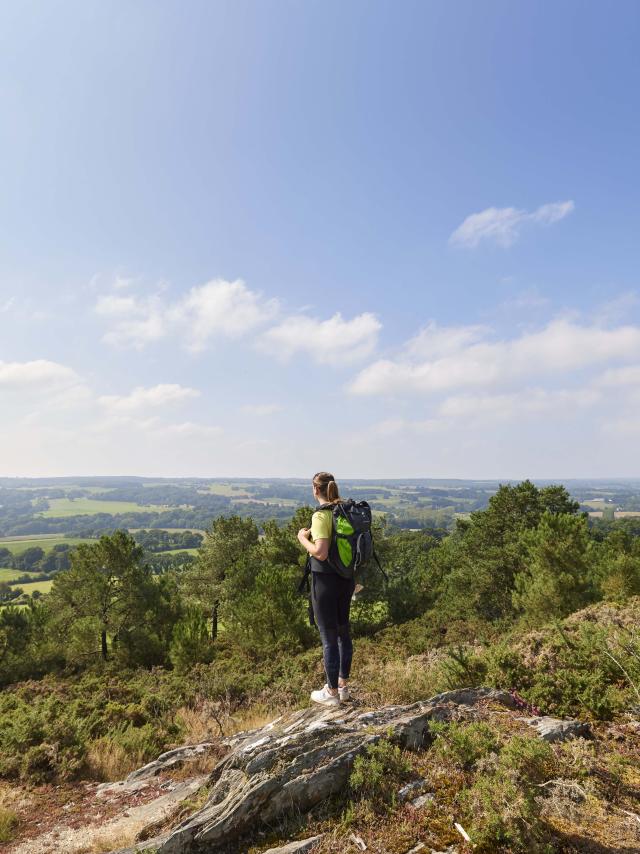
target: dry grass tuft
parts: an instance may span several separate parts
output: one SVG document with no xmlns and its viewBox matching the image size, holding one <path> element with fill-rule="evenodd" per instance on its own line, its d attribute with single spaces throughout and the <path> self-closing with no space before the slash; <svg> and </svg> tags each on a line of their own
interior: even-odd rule
<svg viewBox="0 0 640 854">
<path fill-rule="evenodd" d="M 74 849 L 74 854 L 103 854 L 124 848 L 130 847 L 136 840 L 137 834 L 140 828 L 133 827 L 130 829 L 125 830 L 121 828 L 107 829 L 96 833 L 87 841 L 86 845 Z"/>
<path fill-rule="evenodd" d="M 246 710 L 241 710 L 229 717 L 229 722 L 225 730 L 225 735 L 230 735 L 241 732 L 261 728 L 277 718 L 283 711 L 276 712 L 264 706 L 256 705 Z"/>
<path fill-rule="evenodd" d="M 142 752 L 133 752 L 107 739 L 100 739 L 90 744 L 86 761 L 87 770 L 89 779 L 111 782 L 124 779 L 130 772 L 144 765 L 147 761 Z"/>
</svg>

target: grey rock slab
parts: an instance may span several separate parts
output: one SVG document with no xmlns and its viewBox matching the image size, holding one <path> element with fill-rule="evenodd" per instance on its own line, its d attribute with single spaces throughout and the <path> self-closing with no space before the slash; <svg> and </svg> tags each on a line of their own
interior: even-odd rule
<svg viewBox="0 0 640 854">
<path fill-rule="evenodd" d="M 150 778 L 169 768 L 182 763 L 194 760 L 202 756 L 217 745 L 213 742 L 205 742 L 194 745 L 188 745 L 171 750 L 162 754 L 155 760 L 136 770 L 129 774 L 124 782 L 129 783 Z"/>
<path fill-rule="evenodd" d="M 573 719 L 563 720 L 548 716 L 540 716 L 542 717 L 522 718 L 529 726 L 535 728 L 541 739 L 550 742 L 555 742 L 564 741 L 579 737 L 591 738 L 592 734 L 590 726 L 586 723 Z"/>
<path fill-rule="evenodd" d="M 139 842 L 130 847 L 110 852 L 110 854 L 138 854 L 138 852 L 150 851 L 154 851 L 158 849 L 158 847 L 166 841 L 167 834 L 155 837 L 151 839 Z"/>
<path fill-rule="evenodd" d="M 411 801 L 412 806 L 417 809 L 424 807 L 428 803 L 434 800 L 434 793 L 427 793 L 420 796 Z"/>
<path fill-rule="evenodd" d="M 512 708 L 513 700 L 508 693 L 485 688 L 470 688 L 443 693 L 431 699 L 405 706 L 394 706 L 363 713 L 354 708 L 333 707 L 326 709 L 310 708 L 282 716 L 260 729 L 238 734 L 223 741 L 230 752 L 216 766 L 208 779 L 212 794 L 202 808 L 178 824 L 159 847 L 159 854 L 210 854 L 232 844 L 264 823 L 273 823 L 289 812 L 305 812 L 321 801 L 345 788 L 356 757 L 366 751 L 368 746 L 388 737 L 402 748 L 413 750 L 421 749 L 430 743 L 429 722 L 433 720 L 457 720 L 475 715 L 477 702 L 491 700 Z"/>
<path fill-rule="evenodd" d="M 398 797 L 401 802 L 407 800 L 410 796 L 423 787 L 426 781 L 423 778 L 403 786 L 398 792 Z"/>
<path fill-rule="evenodd" d="M 96 797 L 103 798 L 113 794 L 120 794 L 124 793 L 129 794 L 146 789 L 150 784 L 150 779 L 143 779 L 127 782 L 126 780 L 116 782 L 100 784 L 96 789 Z"/>
<path fill-rule="evenodd" d="M 321 834 L 307 839 L 291 842 L 281 847 L 271 848 L 264 852 L 264 854 L 305 854 L 305 853 L 313 850 L 323 838 L 324 834 Z"/>
</svg>

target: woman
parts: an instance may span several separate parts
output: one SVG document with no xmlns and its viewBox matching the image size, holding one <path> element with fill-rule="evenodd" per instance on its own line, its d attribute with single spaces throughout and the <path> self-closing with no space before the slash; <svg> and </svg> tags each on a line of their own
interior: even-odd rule
<svg viewBox="0 0 640 854">
<path fill-rule="evenodd" d="M 355 585 L 354 580 L 342 578 L 327 560 L 333 532 L 333 516 L 331 508 L 313 512 L 311 528 L 302 528 L 298 533 L 298 539 L 311 557 L 311 593 L 314 616 L 322 640 L 324 664 L 327 681 L 324 687 L 311 693 L 311 701 L 331 706 L 349 698 L 348 680 L 350 673 L 353 649 L 350 633 L 349 616 L 350 605 Z M 314 498 L 321 504 L 335 504 L 341 502 L 337 485 L 332 474 L 325 472 L 315 474 L 312 482 Z"/>
</svg>

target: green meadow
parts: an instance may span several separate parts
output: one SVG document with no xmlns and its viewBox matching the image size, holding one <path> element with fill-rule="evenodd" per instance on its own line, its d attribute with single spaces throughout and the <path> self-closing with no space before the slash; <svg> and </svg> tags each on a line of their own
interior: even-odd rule
<svg viewBox="0 0 640 854">
<path fill-rule="evenodd" d="M 141 505 L 134 502 L 120 501 L 104 501 L 85 498 L 75 499 L 59 498 L 49 500 L 49 508 L 38 513 L 37 516 L 52 518 L 68 517 L 80 515 L 93 515 L 101 513 L 114 514 L 119 514 L 135 512 L 159 512 L 167 508 L 160 505 Z"/>
<path fill-rule="evenodd" d="M 49 593 L 53 584 L 53 580 L 46 580 L 44 581 L 39 581 L 24 583 L 17 585 L 25 594 L 30 595 L 37 591 L 43 594 Z"/>
<path fill-rule="evenodd" d="M 191 555 L 195 555 L 199 552 L 197 548 L 177 548 L 156 553 L 159 554 L 164 554 L 162 555 L 171 554 L 186 553 Z"/>
<path fill-rule="evenodd" d="M 11 582 L 20 577 L 28 574 L 21 570 L 9 568 L 0 568 L 0 582 Z"/>
<path fill-rule="evenodd" d="M 73 538 L 56 535 L 40 535 L 16 537 L 7 538 L 0 540 L 0 548 L 6 547 L 14 554 L 19 554 L 32 547 L 40 547 L 46 552 L 50 550 L 55 546 L 60 544 L 75 545 L 85 542 L 90 542 L 90 540 L 83 538 Z"/>
</svg>

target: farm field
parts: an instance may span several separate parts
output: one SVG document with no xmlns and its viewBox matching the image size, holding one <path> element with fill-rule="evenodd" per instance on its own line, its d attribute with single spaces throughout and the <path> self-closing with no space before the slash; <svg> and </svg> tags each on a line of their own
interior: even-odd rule
<svg viewBox="0 0 640 854">
<path fill-rule="evenodd" d="M 614 519 L 640 517 L 640 511 L 614 511 Z M 603 518 L 603 510 L 595 510 L 593 511 L 589 511 L 588 515 L 592 518 Z"/>
<path fill-rule="evenodd" d="M 221 483 L 216 483 L 204 486 L 199 489 L 200 492 L 223 496 L 232 498 L 249 497 L 250 493 L 246 491 L 240 483 L 236 484 L 234 488 L 231 484 Z"/>
<path fill-rule="evenodd" d="M 36 514 L 41 517 L 54 518 L 82 515 L 92 515 L 100 513 L 117 514 L 132 512 L 160 512 L 166 508 L 160 505 L 142 505 L 125 501 L 104 501 L 92 499 L 63 499 L 59 498 L 49 500 L 49 508 Z"/>
<path fill-rule="evenodd" d="M 153 554 L 173 554 L 186 553 L 191 555 L 195 555 L 199 552 L 197 548 L 178 548 L 176 549 L 172 549 L 161 552 L 155 553 Z"/>
<path fill-rule="evenodd" d="M 21 583 L 17 585 L 25 594 L 30 595 L 34 592 L 38 591 L 43 594 L 49 593 L 53 584 L 53 580 L 46 580 L 44 581 L 40 581 L 25 583 Z"/>
<path fill-rule="evenodd" d="M 170 533 L 184 533 L 182 532 L 198 533 L 204 535 L 207 531 L 195 527 L 185 528 L 170 527 L 154 529 L 156 528 L 137 528 L 131 527 L 127 529 L 131 534 L 144 530 L 161 530 L 166 531 Z"/>
<path fill-rule="evenodd" d="M 24 570 L 20 570 L 11 568 L 0 568 L 0 582 L 11 582 L 20 577 L 28 574 Z"/>
<path fill-rule="evenodd" d="M 272 497 L 265 498 L 239 497 L 234 497 L 231 502 L 235 505 L 253 503 L 265 505 L 275 505 L 295 507 L 300 503 L 295 500 L 296 499 Z"/>
<path fill-rule="evenodd" d="M 91 542 L 91 540 L 84 538 L 73 538 L 61 536 L 58 533 L 53 535 L 39 535 L 15 537 L 11 537 L 0 540 L 0 548 L 5 547 L 9 549 L 13 554 L 18 554 L 25 551 L 27 548 L 38 547 L 42 548 L 45 552 L 60 544 L 75 545 L 85 542 Z"/>
</svg>

